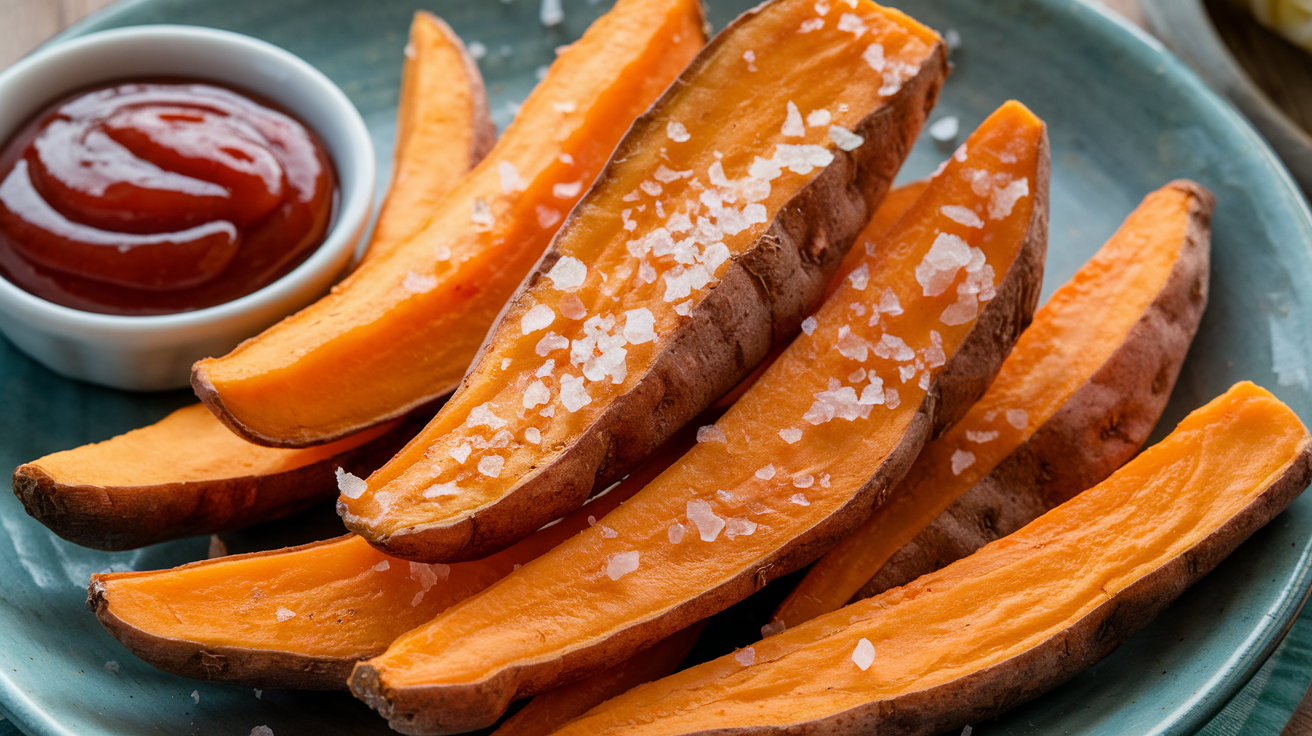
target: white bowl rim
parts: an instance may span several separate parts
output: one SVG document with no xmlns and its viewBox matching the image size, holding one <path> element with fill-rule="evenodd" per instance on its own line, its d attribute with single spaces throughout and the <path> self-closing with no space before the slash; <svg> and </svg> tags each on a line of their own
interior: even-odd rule
<svg viewBox="0 0 1312 736">
<path fill-rule="evenodd" d="M 25 318 L 76 332 L 111 331 L 125 336 L 215 325 L 276 305 L 279 301 L 291 298 L 301 283 L 331 266 L 340 256 L 339 250 L 353 248 L 371 213 L 376 163 L 371 137 L 361 115 L 342 90 L 317 68 L 281 47 L 244 34 L 209 27 L 178 24 L 146 24 L 99 31 L 43 47 L 0 72 L 0 96 L 11 83 L 59 57 L 107 44 L 138 41 L 186 39 L 231 46 L 234 53 L 256 54 L 291 69 L 342 112 L 339 123 L 345 126 L 352 143 L 345 152 L 361 175 L 348 182 L 340 174 L 345 165 L 329 152 L 337 176 L 338 204 L 335 219 L 322 242 L 308 258 L 282 277 L 254 292 L 215 306 L 185 312 L 157 315 L 112 315 L 85 311 L 49 302 L 0 277 L 0 301 L 22 310 Z M 311 120 L 301 122 L 319 135 Z M 225 84 L 242 85 L 217 79 Z"/>
</svg>

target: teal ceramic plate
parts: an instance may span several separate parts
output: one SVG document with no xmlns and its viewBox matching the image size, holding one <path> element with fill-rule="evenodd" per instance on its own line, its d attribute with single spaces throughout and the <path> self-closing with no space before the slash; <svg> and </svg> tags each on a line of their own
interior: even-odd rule
<svg viewBox="0 0 1312 736">
<path fill-rule="evenodd" d="M 1240 379 L 1253 379 L 1274 391 L 1305 418 L 1312 418 L 1307 357 L 1312 319 L 1312 217 L 1285 172 L 1245 122 L 1148 37 L 1075 0 L 907 0 L 905 8 L 939 30 L 955 29 L 963 41 L 934 119 L 953 114 L 968 131 L 1006 98 L 1019 98 L 1049 122 L 1052 147 L 1052 225 L 1046 289 L 1061 283 L 1099 246 L 1144 194 L 1175 177 L 1194 177 L 1217 193 L 1211 304 L 1161 427 L 1165 428 Z M 0 504 L 0 705 L 26 731 L 38 734 L 247 734 L 257 725 L 269 725 L 277 736 L 388 733 L 383 721 L 347 695 L 266 691 L 261 700 L 249 689 L 194 682 L 157 672 L 116 644 L 81 606 L 90 572 L 167 567 L 205 556 L 205 540 L 188 540 L 121 554 L 91 552 L 60 541 L 28 517 L 7 493 Z M 1112 656 L 1059 689 L 993 722 L 976 725 L 975 734 L 1177 734 L 1193 732 L 1257 670 L 1294 618 L 1308 589 L 1312 544 L 1312 494 L 1301 499 Z M 226 0 L 137 0 L 119 4 L 68 31 L 66 35 L 143 22 L 191 23 L 235 30 L 279 44 L 315 64 L 345 89 L 371 126 L 381 159 L 388 160 L 404 40 L 414 0 Z M 49 452 L 103 439 L 155 420 L 190 397 L 127 395 L 61 380 L 0 342 L 0 402 L 9 418 L 0 425 L 0 466 L 9 467 Z M 538 0 L 446 0 L 432 5 L 468 42 L 478 41 L 489 50 L 481 62 L 498 122 L 504 125 L 558 45 L 574 38 L 603 9 L 589 0 L 566 0 L 564 27 L 545 31 L 538 22 Z M 924 176 L 945 154 L 926 140 L 912 153 L 904 177 Z M 711 1 L 710 16 L 717 29 L 749 4 L 743 0 Z"/>
</svg>

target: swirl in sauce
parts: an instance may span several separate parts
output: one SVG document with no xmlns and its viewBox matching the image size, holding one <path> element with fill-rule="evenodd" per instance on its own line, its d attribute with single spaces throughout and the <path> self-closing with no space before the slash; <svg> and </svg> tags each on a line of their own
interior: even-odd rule
<svg viewBox="0 0 1312 736">
<path fill-rule="evenodd" d="M 174 313 L 214 306 L 258 290 L 290 271 L 322 244 L 336 207 L 336 178 L 330 162 L 314 134 L 290 116 L 231 90 L 205 83 L 160 81 L 113 84 L 77 94 L 41 111 L 0 149 L 0 274 L 23 289 L 52 302 L 91 312 L 138 315 Z"/>
</svg>

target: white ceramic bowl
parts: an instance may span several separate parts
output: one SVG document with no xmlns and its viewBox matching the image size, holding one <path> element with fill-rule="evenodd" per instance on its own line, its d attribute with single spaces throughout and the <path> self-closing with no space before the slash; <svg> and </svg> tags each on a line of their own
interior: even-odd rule
<svg viewBox="0 0 1312 736">
<path fill-rule="evenodd" d="M 342 91 L 318 70 L 283 49 L 243 35 L 192 26 L 156 25 L 116 29 L 87 35 L 38 51 L 0 73 L 0 142 L 8 139 L 27 119 L 57 99 L 88 85 L 143 77 L 174 76 L 221 82 L 268 98 L 302 121 L 317 134 L 335 165 L 340 191 L 338 214 L 323 244 L 292 272 L 258 291 L 222 305 L 174 315 L 118 316 L 86 312 L 50 303 L 0 278 L 0 331 L 27 354 L 61 375 L 126 390 L 161 390 L 188 386 L 191 364 L 202 357 L 223 355 L 237 344 L 322 295 L 348 266 L 371 211 L 376 173 L 374 151 L 364 121 Z"/>
</svg>

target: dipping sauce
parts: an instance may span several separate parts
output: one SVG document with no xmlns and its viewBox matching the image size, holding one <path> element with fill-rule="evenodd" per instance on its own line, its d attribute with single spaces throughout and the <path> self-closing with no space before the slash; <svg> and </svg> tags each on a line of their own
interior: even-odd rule
<svg viewBox="0 0 1312 736">
<path fill-rule="evenodd" d="M 301 264 L 323 241 L 333 217 L 337 196 L 336 175 L 320 142 L 303 124 L 265 102 L 213 84 L 162 80 L 107 85 L 76 94 L 41 111 L 0 149 L 0 275 L 27 291 L 55 303 L 85 311 L 122 315 L 174 314 L 222 304 L 262 288 Z"/>
</svg>

